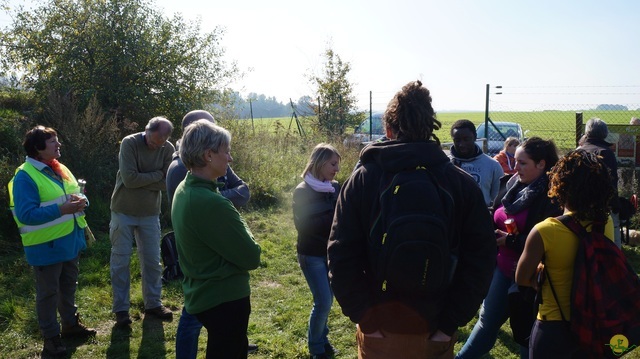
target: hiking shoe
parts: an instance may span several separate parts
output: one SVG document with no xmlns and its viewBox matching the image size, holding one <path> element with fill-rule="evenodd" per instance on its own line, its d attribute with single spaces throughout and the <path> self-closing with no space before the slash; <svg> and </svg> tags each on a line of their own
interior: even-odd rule
<svg viewBox="0 0 640 359">
<path fill-rule="evenodd" d="M 129 315 L 128 311 L 120 311 L 116 313 L 116 325 L 119 326 L 126 326 L 131 325 L 132 321 Z"/>
<path fill-rule="evenodd" d="M 256 352 L 258 349 L 258 345 L 249 343 L 247 352 L 248 354 Z"/>
<path fill-rule="evenodd" d="M 62 337 L 84 337 L 95 336 L 97 332 L 95 329 L 87 327 L 81 322 L 79 314 L 76 314 L 76 324 L 71 326 L 62 325 L 62 329 L 61 334 Z"/>
<path fill-rule="evenodd" d="M 50 338 L 46 338 L 44 342 L 44 351 L 45 351 L 50 354 L 56 356 L 60 355 L 65 354 L 67 350 L 63 343 L 62 343 L 60 335 L 56 335 L 56 336 Z"/>
<path fill-rule="evenodd" d="M 145 314 L 148 314 L 156 317 L 163 320 L 171 321 L 173 317 L 173 312 L 164 306 L 162 304 L 161 306 L 154 308 L 149 309 L 145 309 Z"/>
</svg>

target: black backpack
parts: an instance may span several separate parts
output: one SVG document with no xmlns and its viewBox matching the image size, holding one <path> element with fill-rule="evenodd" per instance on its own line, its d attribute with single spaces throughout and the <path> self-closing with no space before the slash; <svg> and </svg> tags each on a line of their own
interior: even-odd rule
<svg viewBox="0 0 640 359">
<path fill-rule="evenodd" d="M 385 173 L 382 178 L 379 198 L 380 210 L 371 230 L 372 254 L 378 257 L 371 260 L 378 283 L 382 292 L 399 293 L 428 298 L 437 297 L 448 287 L 453 277 L 457 261 L 457 249 L 452 241 L 454 204 L 453 198 L 449 192 L 441 186 L 437 178 L 427 166 L 418 166 L 396 173 Z M 439 168 L 443 169 L 452 164 L 446 162 Z"/>
<path fill-rule="evenodd" d="M 174 232 L 172 231 L 164 235 L 161 241 L 161 254 L 164 266 L 162 278 L 164 283 L 174 280 L 182 278 L 183 274 L 180 267 L 178 253 L 176 245 Z"/>
</svg>

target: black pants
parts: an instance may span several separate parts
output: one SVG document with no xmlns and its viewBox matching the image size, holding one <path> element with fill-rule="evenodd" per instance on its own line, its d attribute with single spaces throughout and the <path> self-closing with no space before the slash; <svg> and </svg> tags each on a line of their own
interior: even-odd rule
<svg viewBox="0 0 640 359">
<path fill-rule="evenodd" d="M 226 302 L 200 313 L 196 314 L 197 318 L 203 325 L 207 329 L 208 335 L 206 358 L 247 358 L 248 341 L 247 336 L 248 321 L 251 310 L 250 297 L 249 296 L 234 301 Z"/>
<path fill-rule="evenodd" d="M 529 345 L 529 359 L 555 359 L 582 358 L 586 357 L 585 352 L 581 351 L 576 340 L 572 335 L 569 329 L 568 323 L 561 321 L 544 321 L 536 320 L 531 335 Z"/>
</svg>

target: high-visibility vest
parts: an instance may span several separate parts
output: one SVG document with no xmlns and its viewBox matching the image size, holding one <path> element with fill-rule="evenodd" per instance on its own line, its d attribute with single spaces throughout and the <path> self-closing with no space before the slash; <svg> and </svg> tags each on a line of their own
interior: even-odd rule
<svg viewBox="0 0 640 359">
<path fill-rule="evenodd" d="M 85 228 L 87 224 L 85 219 L 84 212 L 73 214 L 66 214 L 52 221 L 38 225 L 27 225 L 20 222 L 17 217 L 15 212 L 13 196 L 13 186 L 14 176 L 8 185 L 10 200 L 10 207 L 12 211 L 14 219 L 17 224 L 22 240 L 23 246 L 31 246 L 51 241 L 67 235 L 73 231 L 74 227 L 74 221 L 77 221 L 80 228 Z M 69 180 L 63 180 L 63 188 L 28 162 L 26 162 L 16 169 L 16 174 L 21 170 L 28 174 L 37 186 L 40 198 L 40 208 L 54 204 L 61 205 L 67 201 L 67 194 L 79 194 L 79 187 L 75 178 L 66 166 L 60 165 L 61 170 L 65 173 Z"/>
</svg>

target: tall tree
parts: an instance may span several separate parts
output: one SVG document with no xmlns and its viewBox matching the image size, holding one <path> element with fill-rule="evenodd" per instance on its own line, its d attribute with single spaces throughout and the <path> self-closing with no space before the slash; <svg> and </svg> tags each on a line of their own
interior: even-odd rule
<svg viewBox="0 0 640 359">
<path fill-rule="evenodd" d="M 321 75 L 313 75 L 309 76 L 310 82 L 315 86 L 319 103 L 315 106 L 315 110 L 317 117 L 317 124 L 320 130 L 326 133 L 329 137 L 344 134 L 345 130 L 348 126 L 352 126 L 358 123 L 360 117 L 356 114 L 357 108 L 356 98 L 353 94 L 353 86 L 348 79 L 348 75 L 351 69 L 350 63 L 342 61 L 338 54 L 329 47 L 324 51 L 324 67 Z"/>
<path fill-rule="evenodd" d="M 80 108 L 84 108 L 94 96 L 104 109 L 120 118 L 124 118 L 143 124 L 152 116 L 163 115 L 176 121 L 192 108 L 201 108 L 216 102 L 226 87 L 238 74 L 236 63 L 223 60 L 224 50 L 219 43 L 224 31 L 218 26 L 212 32 L 202 34 L 199 21 L 186 21 L 178 14 L 169 19 L 155 8 L 151 0 L 44 0 L 29 11 L 20 6 L 13 14 L 14 22 L 8 30 L 0 33 L 1 61 L 6 69 L 14 68 L 24 74 L 23 79 L 25 87 L 34 89 L 44 105 L 51 91 L 64 96 L 70 94 L 77 98 Z"/>
</svg>

